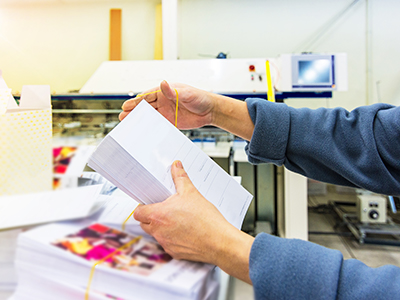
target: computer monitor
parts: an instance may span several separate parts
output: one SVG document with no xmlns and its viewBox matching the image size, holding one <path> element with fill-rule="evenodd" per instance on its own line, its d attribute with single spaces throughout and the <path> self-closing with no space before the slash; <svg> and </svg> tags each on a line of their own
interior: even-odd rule
<svg viewBox="0 0 400 300">
<path fill-rule="evenodd" d="M 330 91 L 336 90 L 335 77 L 335 62 L 334 55 L 308 54 L 304 54 L 300 55 L 292 55 L 292 90 L 295 91 L 313 90 Z"/>
</svg>

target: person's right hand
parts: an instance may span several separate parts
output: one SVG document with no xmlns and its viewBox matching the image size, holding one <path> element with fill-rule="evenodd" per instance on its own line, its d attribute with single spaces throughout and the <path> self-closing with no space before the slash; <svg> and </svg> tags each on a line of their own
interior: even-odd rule
<svg viewBox="0 0 400 300">
<path fill-rule="evenodd" d="M 175 161 L 171 167 L 171 174 L 177 192 L 162 202 L 158 203 L 138 206 L 134 212 L 134 218 L 141 223 L 141 228 L 148 234 L 153 236 L 165 250 L 169 254 L 174 258 L 215 264 L 227 273 L 251 284 L 249 273 L 249 258 L 254 238 L 235 227 L 226 220 L 219 210 L 200 193 L 193 184 L 180 161 Z"/>
<path fill-rule="evenodd" d="M 189 129 L 198 128 L 212 123 L 213 111 L 215 104 L 211 93 L 183 84 L 171 84 L 171 86 L 164 80 L 160 85 L 161 92 L 150 94 L 145 96 L 141 96 L 125 101 L 122 107 L 123 111 L 119 114 L 119 119 L 122 120 L 144 99 L 147 101 L 167 119 L 173 124 L 175 123 L 176 101 L 176 93 L 175 88 L 178 92 L 178 119 L 177 123 L 179 129 Z M 158 88 L 154 88 L 152 89 L 142 93 L 144 94 L 158 90 Z"/>
</svg>

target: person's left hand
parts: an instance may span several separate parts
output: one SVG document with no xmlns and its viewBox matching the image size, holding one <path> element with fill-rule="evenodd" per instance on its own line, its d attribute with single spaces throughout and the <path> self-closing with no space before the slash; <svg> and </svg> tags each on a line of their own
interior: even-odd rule
<svg viewBox="0 0 400 300">
<path fill-rule="evenodd" d="M 191 182 L 180 161 L 175 161 L 171 167 L 171 172 L 175 185 L 177 193 L 160 203 L 138 206 L 134 213 L 134 218 L 141 222 L 142 229 L 156 239 L 168 254 L 175 258 L 209 263 L 217 265 L 230 274 L 241 279 L 251 283 L 248 273 L 249 254 L 254 238 L 240 231 L 228 222 L 214 205 L 204 198 Z"/>
</svg>

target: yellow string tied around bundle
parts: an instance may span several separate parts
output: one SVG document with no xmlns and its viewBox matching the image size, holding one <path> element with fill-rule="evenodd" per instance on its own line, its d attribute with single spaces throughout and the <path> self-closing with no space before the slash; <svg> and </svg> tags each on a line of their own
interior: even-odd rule
<svg viewBox="0 0 400 300">
<path fill-rule="evenodd" d="M 175 89 L 174 89 L 176 93 L 176 97 L 175 114 L 175 127 L 177 128 L 178 109 L 178 105 L 179 99 L 178 91 Z M 128 217 L 123 223 L 122 225 L 122 229 L 123 231 L 125 230 L 125 226 L 128 221 L 130 218 L 134 213 L 136 209 L 140 204 L 139 205 L 135 207 L 135 208 Z M 158 91 L 155 91 L 143 94 L 139 94 L 135 97 L 143 97 L 147 95 L 159 92 L 161 92 L 161 90 L 156 90 Z"/>
<path fill-rule="evenodd" d="M 120 251 L 128 247 L 138 241 L 142 238 L 142 236 L 138 236 L 138 237 L 125 244 L 113 252 L 108 255 L 97 262 L 92 266 L 90 274 L 87 288 L 85 294 L 85 300 L 89 300 L 89 292 L 91 283 L 93 279 L 94 273 L 96 266 L 102 263 Z M 174 89 L 176 93 L 175 117 L 175 126 L 177 129 L 178 107 L 178 103 L 179 99 L 178 92 L 176 89 Z M 125 226 L 128 221 L 132 216 L 134 213 L 136 209 L 140 204 L 139 203 L 124 222 L 123 221 L 122 227 L 122 231 L 124 231 L 125 230 Z M 143 94 L 139 94 L 135 97 L 143 97 L 150 94 L 161 92 L 161 90 L 156 90 L 158 91 L 155 91 Z"/>
<path fill-rule="evenodd" d="M 89 292 L 92 280 L 94 275 L 95 267 L 100 264 L 102 263 L 120 251 L 126 248 L 139 241 L 142 237 L 143 236 L 138 236 L 114 251 L 103 258 L 97 262 L 93 265 L 90 273 L 89 280 L 85 294 L 85 300 L 89 300 Z"/>
<path fill-rule="evenodd" d="M 175 89 L 174 89 L 176 93 L 176 97 L 175 114 L 175 126 L 177 129 L 177 124 L 178 110 L 178 106 L 179 98 L 178 91 Z M 141 97 L 143 97 L 147 95 L 156 93 L 161 92 L 161 90 L 158 90 L 150 92 L 143 94 L 138 94 L 136 97 L 136 98 Z"/>
</svg>

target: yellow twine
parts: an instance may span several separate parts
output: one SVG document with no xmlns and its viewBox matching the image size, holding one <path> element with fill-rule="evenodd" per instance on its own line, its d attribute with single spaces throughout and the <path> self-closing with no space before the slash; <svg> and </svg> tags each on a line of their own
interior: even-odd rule
<svg viewBox="0 0 400 300">
<path fill-rule="evenodd" d="M 178 109 L 179 96 L 178 93 L 177 89 L 174 89 L 176 93 L 176 101 L 175 118 L 175 127 L 177 128 Z M 155 91 L 150 92 L 143 94 L 139 94 L 135 97 L 143 97 L 150 94 L 161 92 L 161 90 L 157 90 Z"/>
<path fill-rule="evenodd" d="M 136 99 L 138 97 L 142 97 L 147 95 L 159 92 L 161 92 L 161 90 L 157 90 L 155 91 L 150 92 L 143 94 L 137 94 Z"/>
<path fill-rule="evenodd" d="M 138 241 L 143 237 L 141 236 L 136 237 L 136 238 L 125 244 L 97 262 L 92 266 L 86 291 L 85 294 L 85 300 L 89 300 L 89 294 L 91 283 L 93 279 L 94 273 L 96 266 L 102 263 L 114 255 L 118 252 L 128 247 Z M 176 89 L 174 89 L 176 93 L 176 100 L 175 121 L 175 126 L 177 129 L 178 108 L 178 103 L 179 99 L 178 92 Z M 128 217 L 122 224 L 122 228 L 123 232 L 125 230 L 125 226 L 130 217 L 133 215 L 136 209 L 140 204 L 138 204 Z M 142 97 L 151 94 L 156 93 L 161 91 L 162 90 L 159 90 L 155 91 L 143 94 L 139 94 L 135 97 Z"/>
<path fill-rule="evenodd" d="M 272 80 L 270 69 L 270 64 L 268 59 L 266 62 L 266 70 L 267 88 L 268 86 L 267 95 L 268 101 L 275 102 L 275 98 L 274 89 L 273 85 Z"/>
<path fill-rule="evenodd" d="M 90 274 L 87 288 L 85 294 L 85 300 L 89 300 L 89 292 L 91 283 L 94 275 L 95 267 L 100 264 L 107 260 L 109 258 L 116 254 L 118 252 L 126 248 L 140 240 L 142 237 L 143 236 L 138 236 L 129 242 L 125 244 L 111 253 L 106 256 L 97 262 L 92 266 Z"/>
<path fill-rule="evenodd" d="M 175 126 L 177 129 L 177 125 L 178 107 L 178 103 L 179 99 L 178 92 L 175 88 L 176 96 L 176 103 L 175 120 Z M 122 227 L 122 231 L 126 230 L 125 229 L 125 226 L 129 219 L 134 213 L 136 209 L 140 204 L 139 203 L 124 222 L 123 221 Z M 138 94 L 137 97 L 141 97 L 150 94 L 155 93 L 160 91 L 162 90 L 158 90 L 149 93 L 143 94 Z"/>
<path fill-rule="evenodd" d="M 128 217 L 123 223 L 122 226 L 122 231 L 126 230 L 125 229 L 125 225 L 129 219 L 134 213 L 136 209 L 140 204 L 140 202 L 131 213 Z"/>
<path fill-rule="evenodd" d="M 178 103 L 179 99 L 178 95 L 178 91 L 175 89 L 176 95 L 176 105 L 175 120 L 175 126 L 177 129 L 177 125 L 178 111 Z"/>
<path fill-rule="evenodd" d="M 174 89 L 176 93 L 176 102 L 175 119 L 175 127 L 177 128 L 178 109 L 178 105 L 179 99 L 178 91 L 175 89 Z M 123 221 L 122 227 L 122 231 L 126 230 L 125 229 L 125 226 L 130 217 L 133 215 L 136 209 L 140 204 L 139 203 L 124 222 Z M 161 91 L 162 90 L 159 90 L 155 91 L 143 94 L 138 94 L 137 97 L 142 97 L 151 94 L 156 93 Z"/>
</svg>

